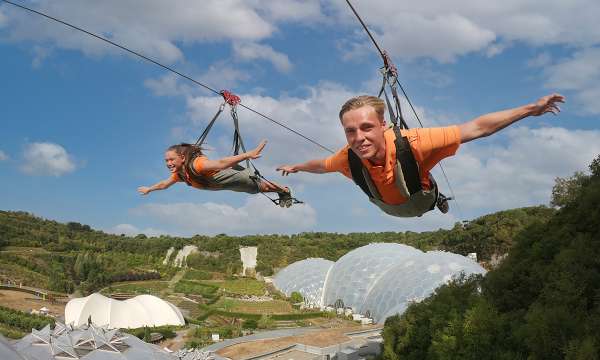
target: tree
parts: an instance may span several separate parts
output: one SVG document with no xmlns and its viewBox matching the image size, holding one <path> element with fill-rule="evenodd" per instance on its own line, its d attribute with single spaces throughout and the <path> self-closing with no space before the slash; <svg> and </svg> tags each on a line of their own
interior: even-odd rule
<svg viewBox="0 0 600 360">
<path fill-rule="evenodd" d="M 303 297 L 299 292 L 295 291 L 291 293 L 290 297 L 290 301 L 294 304 L 301 303 L 304 301 Z"/>
<path fill-rule="evenodd" d="M 552 196 L 550 204 L 552 206 L 560 208 L 564 206 L 568 203 L 573 201 L 584 183 L 589 180 L 589 176 L 581 172 L 577 172 L 572 176 L 567 178 L 563 178 L 557 177 L 555 180 L 555 184 L 552 190 Z"/>
</svg>

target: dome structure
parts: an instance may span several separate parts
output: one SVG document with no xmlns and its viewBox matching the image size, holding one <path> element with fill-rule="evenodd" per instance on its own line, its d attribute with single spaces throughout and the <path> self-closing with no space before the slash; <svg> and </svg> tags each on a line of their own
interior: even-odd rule
<svg viewBox="0 0 600 360">
<path fill-rule="evenodd" d="M 485 274 L 485 270 L 473 260 L 460 255 L 442 251 L 431 251 L 426 253 L 406 245 L 393 243 L 375 243 L 355 249 L 343 256 L 332 265 L 330 261 L 322 259 L 307 259 L 294 263 L 283 269 L 275 276 L 274 285 L 289 296 L 293 291 L 298 291 L 317 306 L 341 306 L 352 309 L 354 313 L 369 314 L 377 322 L 383 322 L 387 317 L 403 312 L 411 301 L 419 301 L 431 295 L 438 287 L 460 275 Z"/>
<path fill-rule="evenodd" d="M 350 307 L 357 313 L 366 300 L 367 295 L 378 279 L 398 263 L 404 261 L 417 255 L 420 251 L 414 248 L 402 244 L 386 243 L 372 243 L 349 252 L 338 260 L 332 268 L 325 285 L 323 303 L 325 305 L 332 305 L 341 299 L 345 307 Z"/>
<path fill-rule="evenodd" d="M 434 292 L 436 288 L 448 282 L 461 273 L 469 274 L 485 274 L 485 270 L 475 262 L 466 257 L 448 252 L 438 251 L 431 251 L 400 262 L 384 274 L 376 283 L 366 297 L 366 301 L 358 309 L 360 313 L 370 313 L 376 322 L 384 321 L 388 317 L 405 311 L 410 302 L 423 300 Z"/>
<path fill-rule="evenodd" d="M 274 285 L 288 297 L 294 292 L 298 292 L 302 294 L 306 305 L 313 307 L 320 307 L 322 298 L 323 288 L 327 274 L 335 262 L 319 258 L 309 258 L 304 260 L 296 262 L 279 271 L 273 280 Z"/>
<path fill-rule="evenodd" d="M 137 328 L 145 326 L 184 325 L 185 321 L 179 309 L 172 304 L 157 297 L 150 295 L 142 295 L 123 301 L 112 299 L 98 293 L 94 293 L 86 297 L 73 299 L 68 302 L 65 309 L 65 322 L 72 326 L 78 326 L 87 324 L 89 318 L 97 326 L 105 326 L 109 328 Z"/>
</svg>

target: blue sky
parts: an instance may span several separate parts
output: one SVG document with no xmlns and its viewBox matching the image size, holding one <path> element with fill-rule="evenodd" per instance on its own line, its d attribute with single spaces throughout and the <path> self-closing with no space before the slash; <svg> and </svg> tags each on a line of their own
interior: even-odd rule
<svg viewBox="0 0 600 360">
<path fill-rule="evenodd" d="M 0 5 L 1 110 L 0 155 L 0 209 L 26 211 L 57 221 L 78 221 L 106 231 L 131 234 L 227 234 L 430 230 L 451 227 L 455 222 L 503 209 L 548 203 L 554 179 L 584 169 L 600 151 L 600 104 L 600 30 L 596 25 L 600 4 L 590 0 L 550 3 L 532 0 L 490 5 L 475 1 L 354 1 L 382 47 L 390 52 L 400 71 L 400 78 L 427 127 L 460 123 L 484 113 L 522 105 L 555 91 L 568 96 L 561 115 L 529 118 L 489 138 L 467 144 L 443 164 L 458 199 L 449 216 L 433 212 L 418 219 L 396 219 L 380 213 L 352 183 L 339 174 L 278 176 L 275 166 L 329 155 L 325 151 L 240 108 L 241 127 L 248 148 L 265 137 L 269 143 L 257 165 L 266 176 L 292 186 L 306 205 L 285 209 L 275 208 L 261 196 L 195 190 L 181 184 L 143 198 L 135 191 L 138 186 L 151 184 L 168 176 L 162 157 L 164 149 L 172 143 L 195 140 L 221 100 L 189 82 L 86 35 L 4 4 Z M 242 97 L 242 102 L 333 148 L 341 147 L 345 140 L 336 115 L 347 97 L 378 91 L 380 59 L 343 1 L 144 1 L 144 7 L 133 1 L 78 2 L 37 0 L 25 4 L 108 37 L 182 71 L 216 89 L 231 89 Z M 223 116 L 209 138 L 210 157 L 227 155 L 231 139 L 229 117 Z M 438 176 L 443 191 L 449 186 Z"/>
</svg>

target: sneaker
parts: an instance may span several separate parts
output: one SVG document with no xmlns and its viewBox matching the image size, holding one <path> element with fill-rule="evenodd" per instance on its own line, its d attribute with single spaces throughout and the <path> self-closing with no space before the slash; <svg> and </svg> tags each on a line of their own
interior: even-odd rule
<svg viewBox="0 0 600 360">
<path fill-rule="evenodd" d="M 442 194 L 440 193 L 436 202 L 436 207 L 444 214 L 448 213 L 449 209 L 448 199 L 449 201 L 449 199 Z"/>
<path fill-rule="evenodd" d="M 291 195 L 291 190 L 290 192 L 289 188 L 287 192 L 280 192 L 278 193 L 279 197 L 279 206 L 283 208 L 287 208 L 291 207 L 293 203 L 293 199 Z"/>
</svg>

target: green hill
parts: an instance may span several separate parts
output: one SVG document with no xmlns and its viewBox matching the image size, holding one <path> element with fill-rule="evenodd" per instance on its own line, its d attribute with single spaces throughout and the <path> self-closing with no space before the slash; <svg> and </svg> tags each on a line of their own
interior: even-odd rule
<svg viewBox="0 0 600 360">
<path fill-rule="evenodd" d="M 579 173 L 569 179 L 559 179 L 554 190 L 554 203 L 563 206 L 548 221 L 532 224 L 518 234 L 506 260 L 484 278 L 463 279 L 440 289 L 432 296 L 421 303 L 411 305 L 403 315 L 390 318 L 386 321 L 384 333 L 385 348 L 384 355 L 385 360 L 408 359 L 599 359 L 600 352 L 600 156 L 590 165 L 591 175 Z"/>
<path fill-rule="evenodd" d="M 241 266 L 238 248 L 242 246 L 258 246 L 258 261 L 257 270 L 266 275 L 272 274 L 274 270 L 308 257 L 320 257 L 335 260 L 354 249 L 372 242 L 391 242 L 404 243 L 424 250 L 441 249 L 463 254 L 476 251 L 482 261 L 489 261 L 492 256 L 505 254 L 512 243 L 515 234 L 535 222 L 550 218 L 555 211 L 546 207 L 533 207 L 504 211 L 482 217 L 466 223 L 457 223 L 453 229 L 420 233 L 408 232 L 358 233 L 343 234 L 331 233 L 303 233 L 295 235 L 272 235 L 235 237 L 224 235 L 181 238 L 166 236 L 151 238 L 141 235 L 130 237 L 107 234 L 84 225 L 72 222 L 65 224 L 40 218 L 24 212 L 0 211 L 0 278 L 55 291 L 71 292 L 78 288 L 87 294 L 116 281 L 164 278 L 170 278 L 174 273 L 174 269 L 161 263 L 169 247 L 179 248 L 191 244 L 218 256 L 205 256 L 196 253 L 188 258 L 188 265 L 199 270 L 229 274 L 240 272 Z"/>
</svg>

